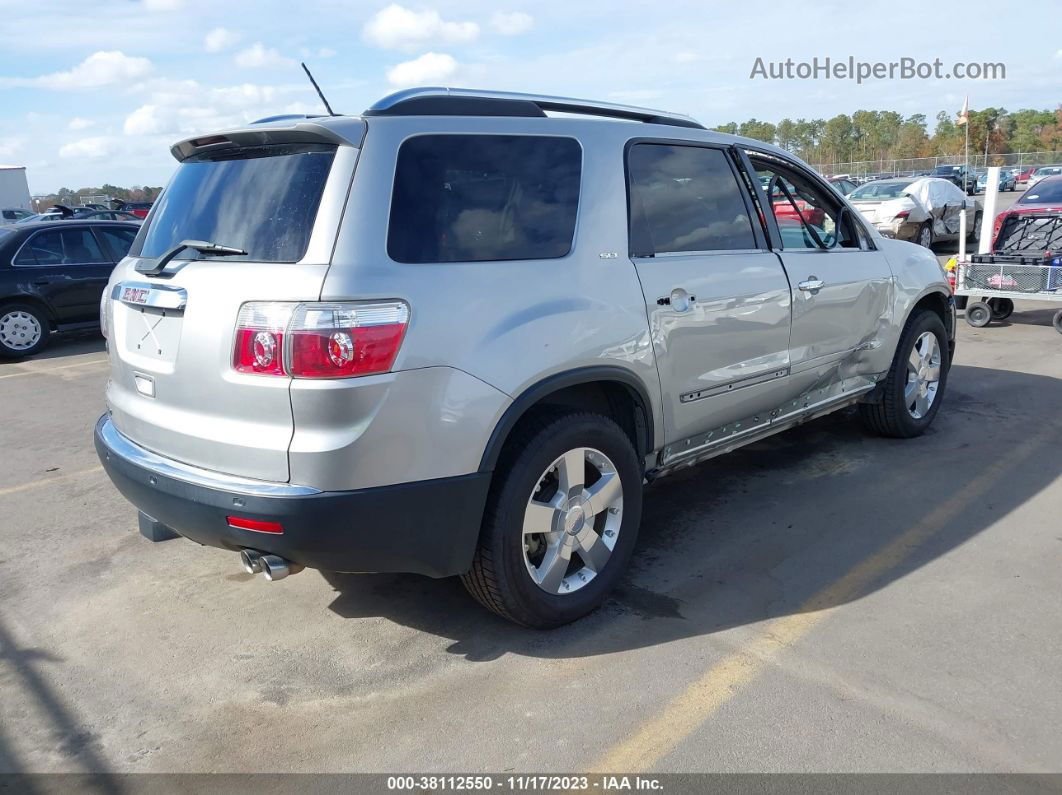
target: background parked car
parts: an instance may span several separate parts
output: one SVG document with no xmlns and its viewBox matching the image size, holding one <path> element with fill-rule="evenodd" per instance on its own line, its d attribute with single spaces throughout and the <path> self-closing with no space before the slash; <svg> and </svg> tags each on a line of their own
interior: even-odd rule
<svg viewBox="0 0 1062 795">
<path fill-rule="evenodd" d="M 843 195 L 849 195 L 857 186 L 850 178 L 844 177 L 834 177 L 827 180 Z"/>
<path fill-rule="evenodd" d="M 131 213 L 141 219 L 146 217 L 152 206 L 153 202 L 126 202 L 119 200 L 114 200 L 112 204 L 113 209 Z"/>
<path fill-rule="evenodd" d="M 1037 166 L 1032 166 L 1019 171 L 1016 180 L 1017 188 L 1026 188 L 1030 179 L 1037 169 Z"/>
<path fill-rule="evenodd" d="M 949 180 L 969 195 L 976 193 L 976 179 L 974 175 L 969 172 L 965 166 L 961 165 L 939 165 L 930 172 L 930 176 Z"/>
<path fill-rule="evenodd" d="M 73 220 L 65 223 L 44 222 L 12 225 L 0 228 L 0 358 L 18 358 L 36 353 L 46 347 L 51 330 L 61 331 L 98 326 L 100 299 L 114 266 L 128 251 L 139 229 L 139 224 L 126 222 Z"/>
<path fill-rule="evenodd" d="M 931 177 L 915 179 L 907 178 L 876 181 L 859 187 L 847 197 L 860 213 L 884 235 L 918 243 L 928 248 L 935 242 L 958 239 L 961 215 L 966 212 L 968 236 L 973 242 L 978 239 L 982 207 L 976 199 L 968 199 L 953 181 Z"/>
<path fill-rule="evenodd" d="M 30 211 L 19 208 L 6 208 L 0 210 L 0 226 L 13 224 L 34 214 Z"/>
<path fill-rule="evenodd" d="M 1011 191 L 1015 190 L 1015 178 L 1013 174 L 1001 169 L 1000 173 L 998 190 L 1001 192 Z M 987 191 L 988 174 L 988 170 L 979 170 L 977 173 L 976 192 L 981 193 Z"/>
<path fill-rule="evenodd" d="M 1028 182 L 1028 188 L 1032 187 L 1045 178 L 1052 176 L 1062 175 L 1062 165 L 1051 165 L 1037 168 L 1035 172 L 1031 176 Z"/>
</svg>

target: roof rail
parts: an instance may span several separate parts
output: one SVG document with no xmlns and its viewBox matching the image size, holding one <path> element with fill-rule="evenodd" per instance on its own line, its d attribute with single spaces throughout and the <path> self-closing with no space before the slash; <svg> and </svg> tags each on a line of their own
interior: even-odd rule
<svg viewBox="0 0 1062 795">
<path fill-rule="evenodd" d="M 506 92 L 440 87 L 423 87 L 410 89 L 394 93 L 378 101 L 364 112 L 362 116 L 455 115 L 545 117 L 545 111 L 553 111 L 702 129 L 703 125 L 689 116 L 639 107 L 562 97 Z"/>
</svg>

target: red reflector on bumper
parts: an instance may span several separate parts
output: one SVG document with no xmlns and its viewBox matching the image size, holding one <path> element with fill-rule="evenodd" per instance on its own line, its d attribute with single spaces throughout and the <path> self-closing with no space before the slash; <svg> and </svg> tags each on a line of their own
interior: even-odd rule
<svg viewBox="0 0 1062 795">
<path fill-rule="evenodd" d="M 266 533 L 280 534 L 284 533 L 282 525 L 278 522 L 259 520 L 233 516 L 227 516 L 227 522 L 230 527 Z"/>
</svg>

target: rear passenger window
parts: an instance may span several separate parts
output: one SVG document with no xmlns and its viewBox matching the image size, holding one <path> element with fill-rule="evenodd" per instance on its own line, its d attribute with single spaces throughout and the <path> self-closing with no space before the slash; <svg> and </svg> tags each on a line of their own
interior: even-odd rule
<svg viewBox="0 0 1062 795">
<path fill-rule="evenodd" d="M 581 175 L 581 147 L 575 139 L 554 137 L 486 135 L 421 135 L 403 142 L 398 154 L 388 233 L 388 254 L 393 260 L 405 263 L 430 263 L 564 258 L 571 250 L 575 228 Z"/>
<path fill-rule="evenodd" d="M 124 228 L 98 228 L 97 232 L 104 238 L 116 261 L 126 256 L 135 238 L 136 234 L 133 230 Z"/>
<path fill-rule="evenodd" d="M 23 247 L 14 261 L 14 265 L 46 266 L 80 264 L 102 264 L 110 262 L 102 253 L 91 231 L 87 228 L 54 230 L 36 233 Z"/>
<path fill-rule="evenodd" d="M 628 156 L 628 170 L 630 186 L 631 256 L 652 256 L 665 253 L 750 249 L 757 248 L 746 206 L 738 182 L 726 156 L 721 150 L 694 146 L 638 144 L 631 147 Z"/>
</svg>

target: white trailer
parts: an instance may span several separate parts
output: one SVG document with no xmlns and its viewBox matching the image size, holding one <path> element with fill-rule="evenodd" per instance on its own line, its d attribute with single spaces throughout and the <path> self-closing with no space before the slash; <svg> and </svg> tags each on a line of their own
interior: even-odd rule
<svg viewBox="0 0 1062 795">
<path fill-rule="evenodd" d="M 33 210 L 26 175 L 26 170 L 24 166 L 0 165 L 0 209 L 17 209 Z"/>
</svg>

